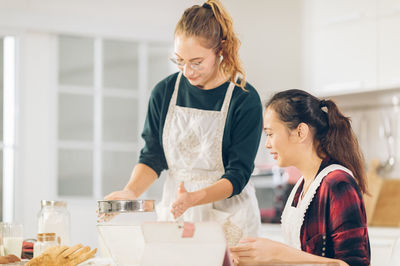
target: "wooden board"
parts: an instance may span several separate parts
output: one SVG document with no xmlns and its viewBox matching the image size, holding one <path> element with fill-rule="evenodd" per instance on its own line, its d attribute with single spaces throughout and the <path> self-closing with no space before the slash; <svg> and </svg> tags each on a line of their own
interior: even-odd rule
<svg viewBox="0 0 400 266">
<path fill-rule="evenodd" d="M 380 162 L 374 161 L 369 165 L 369 170 L 367 174 L 368 178 L 368 188 L 371 196 L 365 196 L 365 201 L 368 224 L 374 226 L 381 226 L 400 227 L 400 179 L 389 179 L 383 178 L 378 175 L 379 163 Z"/>
<path fill-rule="evenodd" d="M 369 195 L 364 195 L 364 200 L 366 211 L 368 224 L 371 224 L 375 209 L 379 196 L 379 195 L 383 181 L 381 177 L 378 176 L 378 169 L 380 164 L 378 160 L 373 160 L 368 167 L 367 178 L 367 183 Z"/>
<path fill-rule="evenodd" d="M 400 226 L 400 179 L 387 179 L 383 181 L 382 186 L 379 195 L 375 208 L 372 220 L 370 225 L 377 226 Z"/>
</svg>

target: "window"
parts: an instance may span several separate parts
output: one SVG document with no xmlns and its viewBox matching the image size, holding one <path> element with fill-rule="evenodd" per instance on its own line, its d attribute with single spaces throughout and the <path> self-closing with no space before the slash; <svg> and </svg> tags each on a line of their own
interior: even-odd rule
<svg viewBox="0 0 400 266">
<path fill-rule="evenodd" d="M 146 113 L 149 93 L 156 83 L 171 73 L 173 69 L 168 61 L 168 56 L 171 45 L 167 43 L 155 43 L 127 41 L 60 35 L 58 39 L 58 135 L 57 143 L 58 165 L 58 196 L 91 197 L 100 198 L 113 191 L 122 189 L 129 179 L 133 167 L 137 162 L 142 143 L 140 137 Z"/>
<path fill-rule="evenodd" d="M 15 37 L 9 36 L 0 37 L 0 120 L 0 189 L 0 198 L 1 202 L 0 207 L 0 220 L 7 222 L 11 222 L 13 220 L 14 212 L 14 170 L 15 148 L 15 103 L 16 79 L 15 77 L 16 61 Z"/>
<path fill-rule="evenodd" d="M 4 64 L 4 58 L 3 53 L 4 49 L 3 38 L 0 38 L 0 120 L 1 118 L 0 125 L 0 144 L 1 142 L 0 148 L 1 146 L 0 153 L 0 219 L 2 222 L 3 218 L 3 96 L 4 80 L 3 76 Z"/>
</svg>

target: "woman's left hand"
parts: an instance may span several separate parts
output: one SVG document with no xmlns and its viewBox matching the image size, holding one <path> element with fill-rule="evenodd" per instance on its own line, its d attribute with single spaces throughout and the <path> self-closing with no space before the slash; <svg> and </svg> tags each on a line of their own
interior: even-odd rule
<svg viewBox="0 0 400 266">
<path fill-rule="evenodd" d="M 270 262 L 279 259 L 276 256 L 277 252 L 276 252 L 279 248 L 280 243 L 268 239 L 262 238 L 246 238 L 248 239 L 241 240 L 239 246 L 230 247 L 230 252 L 231 250 L 232 255 L 235 259 L 235 263 L 239 263 L 239 265 L 245 265 L 249 264 L 252 265 L 262 263 Z"/>
<path fill-rule="evenodd" d="M 177 193 L 177 198 L 175 201 L 172 205 L 171 212 L 175 219 L 181 216 L 188 208 L 192 207 L 195 203 L 193 193 L 186 190 L 182 181 L 179 185 Z"/>
</svg>

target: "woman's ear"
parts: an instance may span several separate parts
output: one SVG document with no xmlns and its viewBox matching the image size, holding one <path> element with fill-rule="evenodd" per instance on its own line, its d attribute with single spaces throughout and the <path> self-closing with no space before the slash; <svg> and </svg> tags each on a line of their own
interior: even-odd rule
<svg viewBox="0 0 400 266">
<path fill-rule="evenodd" d="M 307 124 L 302 122 L 302 123 L 299 124 L 296 129 L 296 135 L 298 139 L 299 142 L 304 142 L 306 140 L 310 133 L 310 128 Z"/>
</svg>

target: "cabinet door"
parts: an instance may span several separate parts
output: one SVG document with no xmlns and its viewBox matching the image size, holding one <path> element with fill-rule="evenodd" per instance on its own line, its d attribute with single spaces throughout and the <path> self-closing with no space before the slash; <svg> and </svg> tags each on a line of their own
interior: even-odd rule
<svg viewBox="0 0 400 266">
<path fill-rule="evenodd" d="M 325 94 L 334 94 L 352 90 L 355 91 L 372 89 L 376 88 L 376 75 L 377 71 L 376 64 L 376 36 L 375 23 L 370 21 L 358 21 L 348 24 L 340 25 L 322 30 L 315 34 L 315 49 L 314 53 L 315 57 L 313 73 L 314 77 L 314 87 L 318 93 Z"/>
<path fill-rule="evenodd" d="M 104 40 L 103 45 L 103 86 L 105 90 L 121 89 L 138 92 L 138 78 L 139 80 L 138 71 L 139 66 L 138 59 L 138 44 L 134 42 L 111 40 Z"/>
<path fill-rule="evenodd" d="M 369 236 L 371 249 L 371 265 L 388 265 L 393 266 L 399 264 L 393 264 L 394 254 L 392 254 L 394 246 L 397 238 L 398 240 L 400 236 L 400 229 L 391 227 L 373 227 L 369 226 L 368 229 Z"/>
<path fill-rule="evenodd" d="M 324 1 L 311 1 L 311 5 L 308 5 L 310 18 L 306 18 L 310 23 L 311 26 L 305 30 L 312 32 L 310 42 L 306 48 L 311 51 L 311 85 L 317 94 L 338 94 L 349 91 L 355 91 L 372 89 L 376 88 L 377 81 L 376 80 L 377 67 L 376 52 L 377 48 L 376 43 L 376 0 L 358 0 L 352 1 L 338 0 L 328 0 Z"/>
<path fill-rule="evenodd" d="M 70 141 L 89 142 L 93 142 L 93 97 L 84 95 L 74 94 L 60 94 L 58 98 L 58 139 L 62 141 Z"/>
<path fill-rule="evenodd" d="M 153 89 L 156 84 L 171 73 L 178 71 L 175 65 L 171 61 L 170 63 L 169 57 L 172 53 L 172 48 L 170 44 L 164 43 L 154 43 L 149 45 L 148 52 L 148 67 L 149 71 L 148 80 L 148 88 L 149 90 Z"/>
<path fill-rule="evenodd" d="M 57 164 L 57 190 L 59 196 L 76 196 L 85 197 L 93 195 L 93 146 L 94 136 L 93 132 L 94 128 L 94 102 L 93 98 L 94 88 L 94 40 L 89 38 L 70 36 L 60 36 L 58 40 L 58 82 L 59 86 L 58 101 L 57 130 L 58 134 L 57 143 L 57 153 L 58 157 Z"/>
<path fill-rule="evenodd" d="M 108 97 L 103 97 L 103 121 L 102 125 L 103 139 L 104 142 L 120 142 L 130 143 L 138 141 L 139 130 L 138 119 L 138 99 L 134 99 L 115 97 Z"/>
<path fill-rule="evenodd" d="M 400 14 L 400 0 L 378 0 L 377 3 L 378 17 L 381 18 L 385 17 L 396 16 Z"/>
<path fill-rule="evenodd" d="M 380 13 L 377 26 L 378 32 L 378 82 L 379 88 L 399 88 L 400 84 L 400 7 L 400 0 L 386 0 L 381 2 L 379 7 Z"/>
<path fill-rule="evenodd" d="M 93 191 L 92 186 L 93 177 L 92 174 L 93 144 L 93 101 L 92 97 L 79 95 L 59 94 L 58 129 L 58 137 L 59 141 L 58 150 L 58 194 L 61 196 L 91 196 Z"/>
<path fill-rule="evenodd" d="M 138 159 L 136 151 L 112 151 L 104 150 L 102 156 L 102 167 L 103 171 L 102 182 L 102 195 L 106 195 L 114 191 L 120 190 L 126 185 L 129 180 L 131 172 Z"/>
<path fill-rule="evenodd" d="M 58 156 L 58 196 L 74 196 L 85 197 L 89 196 L 93 194 L 93 176 L 92 172 L 93 166 L 93 155 L 92 151 L 88 150 L 69 149 L 59 149 Z"/>
<path fill-rule="evenodd" d="M 375 17 L 376 11 L 376 0 L 321 0 L 311 0 L 311 5 L 313 9 L 313 14 L 314 24 L 317 25 L 317 28 L 327 27 L 335 25 L 348 23 L 350 22 L 359 20 L 363 18 L 371 18 Z"/>
<path fill-rule="evenodd" d="M 61 85 L 85 87 L 92 87 L 94 83 L 94 41 L 92 38 L 88 38 L 69 36 L 59 36 L 58 59 L 59 68 L 58 75 L 58 83 Z"/>
</svg>

